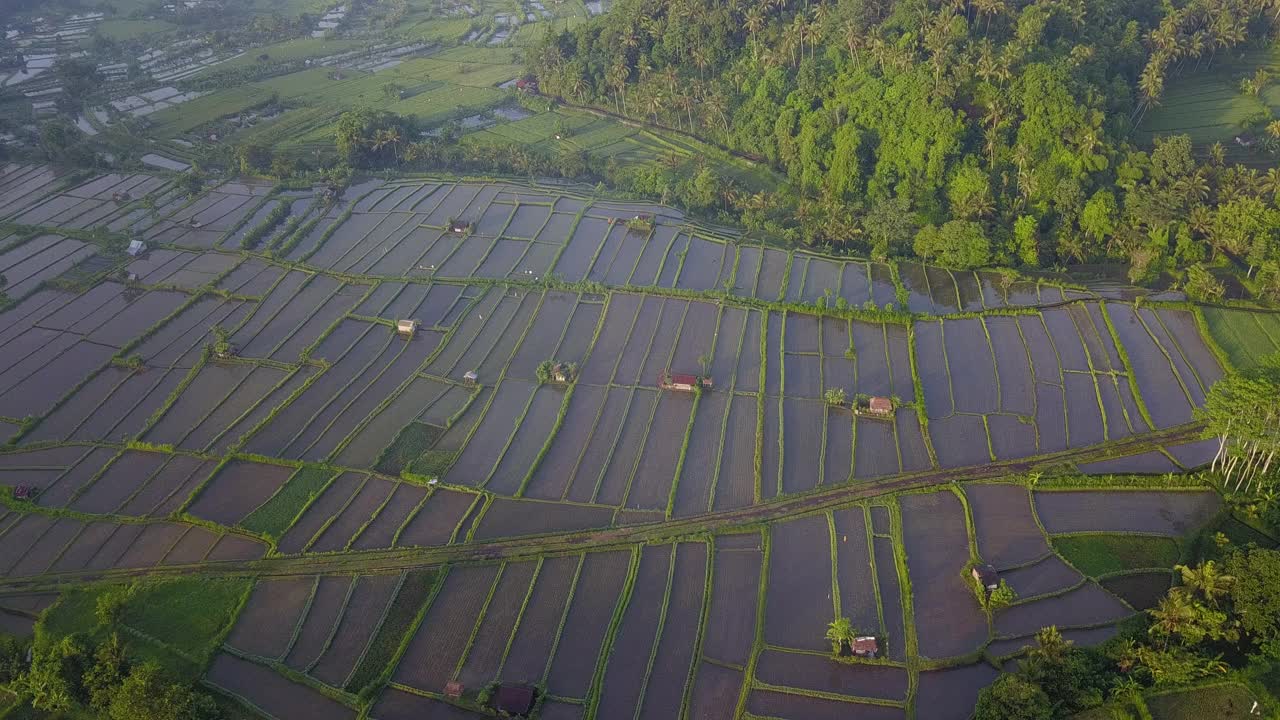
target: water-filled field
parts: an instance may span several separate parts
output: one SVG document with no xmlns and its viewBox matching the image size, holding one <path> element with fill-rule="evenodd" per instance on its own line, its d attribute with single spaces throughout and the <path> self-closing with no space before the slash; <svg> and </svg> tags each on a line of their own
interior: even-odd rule
<svg viewBox="0 0 1280 720">
<path fill-rule="evenodd" d="M 284 569 L 258 579 L 204 675 L 209 683 L 273 716 L 354 717 L 370 702 L 370 718 L 470 717 L 443 693 L 454 679 L 473 692 L 496 680 L 539 685 L 548 695 L 542 717 L 905 717 L 924 702 L 962 719 L 994 671 L 974 658 L 1015 656 L 1041 626 L 1056 624 L 1080 643 L 1101 642 L 1167 583 L 1167 565 L 1093 574 L 1057 551 L 1094 534 L 1189 535 L 1214 516 L 1219 498 L 1210 492 L 1028 489 L 1019 483 L 948 483 L 1011 474 L 1033 463 L 1078 463 L 1085 473 L 1176 472 L 1202 465 L 1213 450 L 1186 430 L 1223 364 L 1256 351 L 1202 335 L 1193 308 L 1052 281 L 833 257 L 767 245 L 695 223 L 670 208 L 594 198 L 571 189 L 499 182 L 361 180 L 335 197 L 232 180 L 188 196 L 164 177 L 60 175 L 44 167 L 9 164 L 0 173 L 0 272 L 6 277 L 0 332 L 0 485 L 35 494 L 0 505 L 1 583 L 51 574 L 68 581 L 108 569 L 146 573 L 271 562 Z M 995 566 L 1019 595 L 1011 608 L 985 613 L 965 581 L 965 567 L 978 558 Z M 824 630 L 838 616 L 881 643 L 878 660 L 832 661 Z M 889 418 L 851 412 L 851 400 L 889 397 Z M 3 599 L 0 614 L 29 629 L 33 611 Z M 711 387 L 683 393 L 666 373 L 704 377 Z M 564 378 L 551 377 L 546 361 L 572 366 Z M 543 551 L 566 535 L 590 540 Z M 146 242 L 140 255 L 122 251 L 132 238 Z"/>
</svg>

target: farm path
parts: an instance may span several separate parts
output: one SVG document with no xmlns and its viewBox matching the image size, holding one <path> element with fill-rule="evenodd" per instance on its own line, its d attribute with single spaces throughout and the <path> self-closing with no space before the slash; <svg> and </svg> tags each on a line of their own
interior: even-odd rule
<svg viewBox="0 0 1280 720">
<path fill-rule="evenodd" d="M 776 520 L 824 510 L 886 494 L 938 486 L 949 483 L 991 479 L 1048 468 L 1067 462 L 1082 463 L 1142 453 L 1162 445 L 1198 440 L 1203 427 L 1200 423 L 1188 423 L 1095 447 L 998 462 L 965 468 L 936 470 L 824 489 L 764 502 L 743 508 L 627 527 L 433 547 L 398 548 L 319 555 L 281 556 L 249 561 L 227 561 L 118 570 L 53 573 L 24 578 L 0 579 L 0 596 L 50 590 L 99 580 L 175 576 L 198 573 L 236 576 L 279 577 L 326 574 L 391 572 L 439 564 L 534 557 L 559 552 L 577 552 L 645 542 L 660 542 Z"/>
</svg>

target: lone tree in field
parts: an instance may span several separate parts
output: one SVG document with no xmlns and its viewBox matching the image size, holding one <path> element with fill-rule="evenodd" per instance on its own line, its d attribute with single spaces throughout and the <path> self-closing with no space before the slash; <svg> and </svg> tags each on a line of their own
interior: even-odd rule
<svg viewBox="0 0 1280 720">
<path fill-rule="evenodd" d="M 1280 450 L 1280 355 L 1274 355 L 1264 359 L 1259 366 L 1228 375 L 1213 386 L 1198 416 L 1207 423 L 1206 436 L 1218 438 L 1219 446 L 1210 468 L 1222 474 L 1224 486 L 1233 484 L 1233 491 L 1258 491 L 1275 482 L 1275 476 L 1280 470 L 1280 463 L 1275 463 L 1275 456 Z"/>
<path fill-rule="evenodd" d="M 824 638 L 831 642 L 833 655 L 839 656 L 845 646 L 851 646 L 858 633 L 848 617 L 839 617 L 830 622 Z"/>
</svg>

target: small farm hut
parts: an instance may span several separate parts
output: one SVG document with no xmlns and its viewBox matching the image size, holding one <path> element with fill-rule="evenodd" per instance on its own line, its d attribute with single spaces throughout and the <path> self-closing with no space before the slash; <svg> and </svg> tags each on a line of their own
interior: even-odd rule
<svg viewBox="0 0 1280 720">
<path fill-rule="evenodd" d="M 528 717 L 533 710 L 535 695 L 533 688 L 521 686 L 504 684 L 499 687 L 494 698 L 494 706 L 500 715 L 510 717 Z"/>
<path fill-rule="evenodd" d="M 397 333 L 409 337 L 413 336 L 418 326 L 418 321 L 414 319 L 402 319 L 397 321 Z"/>
<path fill-rule="evenodd" d="M 517 80 L 516 85 L 517 90 L 524 93 L 535 95 L 539 94 L 539 81 L 535 78 L 521 78 Z"/>
<path fill-rule="evenodd" d="M 661 389 L 689 392 L 695 391 L 700 388 L 704 390 L 711 390 L 713 386 L 712 378 L 697 376 L 689 374 L 672 373 L 664 370 L 658 377 L 658 384 Z"/>
<path fill-rule="evenodd" d="M 872 397 L 868 402 L 868 412 L 873 415 L 880 415 L 885 416 L 893 414 L 893 406 L 892 402 L 889 398 L 881 397 Z"/>
<path fill-rule="evenodd" d="M 466 221 L 458 219 L 452 219 L 449 223 L 449 230 L 454 233 L 465 233 L 470 228 L 471 224 Z"/>
<path fill-rule="evenodd" d="M 465 689 L 464 685 L 460 681 L 452 680 L 446 683 L 443 694 L 446 698 L 457 699 L 461 697 Z"/>
<path fill-rule="evenodd" d="M 466 372 L 463 376 L 465 383 L 475 385 L 478 381 L 478 374 L 473 370 Z"/>
<path fill-rule="evenodd" d="M 13 494 L 14 498 L 18 500 L 29 500 L 35 497 L 38 493 L 38 488 L 34 486 L 22 484 L 15 487 Z"/>
<path fill-rule="evenodd" d="M 999 585 L 999 575 L 995 568 L 989 564 L 982 564 L 973 566 L 971 572 L 973 577 L 976 582 L 987 591 L 994 591 Z"/>
<path fill-rule="evenodd" d="M 854 656 L 872 658 L 876 656 L 879 651 L 877 639 L 873 636 L 860 636 L 855 638 L 850 645 L 851 651 Z"/>
<path fill-rule="evenodd" d="M 551 376 L 552 380 L 559 383 L 567 383 L 572 381 L 574 374 L 574 368 L 569 364 L 561 362 L 554 365 L 552 369 Z"/>
<path fill-rule="evenodd" d="M 133 239 L 130 243 L 127 249 L 127 254 L 134 257 L 140 255 L 147 250 L 144 241 L 137 239 Z"/>
</svg>

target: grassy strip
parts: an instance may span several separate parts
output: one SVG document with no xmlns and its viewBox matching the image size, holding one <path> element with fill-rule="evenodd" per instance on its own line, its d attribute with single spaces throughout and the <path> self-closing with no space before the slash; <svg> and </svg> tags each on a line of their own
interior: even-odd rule
<svg viewBox="0 0 1280 720">
<path fill-rule="evenodd" d="M 1149 428 L 1154 428 L 1158 427 L 1154 421 L 1143 399 L 1135 377 L 1134 365 L 1106 308 L 1106 301 L 1099 301 L 1100 309 L 1099 313 L 1103 318 L 1119 355 L 1126 368 L 1126 373 L 1131 391 L 1143 419 Z"/>
<path fill-rule="evenodd" d="M 1171 538 L 1125 534 L 1058 535 L 1052 539 L 1053 547 L 1063 558 L 1082 573 L 1091 577 L 1128 570 L 1155 568 L 1170 569 L 1181 559 L 1181 550 L 1177 541 Z"/>
<path fill-rule="evenodd" d="M 641 546 L 631 546 L 628 571 L 617 601 L 598 656 L 590 685 L 587 694 L 587 708 L 586 717 L 596 717 L 608 658 L 612 655 L 617 634 L 621 626 L 622 620 L 631 598 L 634 588 L 640 560 Z"/>
<path fill-rule="evenodd" d="M 348 687 L 360 686 L 359 697 L 363 702 L 369 702 L 380 688 L 388 682 L 443 585 L 447 572 L 437 572 L 433 568 L 409 572 L 405 582 L 388 612 L 388 617 L 379 629 L 352 678 L 348 683 Z M 377 675 L 366 681 L 365 677 L 376 669 Z M 410 593 L 402 602 L 401 596 Z M 416 606 L 409 603 L 416 602 Z"/>
<path fill-rule="evenodd" d="M 270 498 L 247 516 L 239 525 L 243 528 L 269 537 L 276 542 L 297 519 L 324 491 L 337 475 L 333 470 L 315 465 L 304 465 Z"/>
<path fill-rule="evenodd" d="M 665 511 L 665 518 L 670 519 L 673 514 L 677 491 L 687 456 L 689 446 L 701 398 L 701 393 L 696 393 L 694 398 L 690 415 L 683 438 L 683 440 L 669 492 L 668 501 Z M 704 471 L 707 469 L 699 469 Z"/>
</svg>

